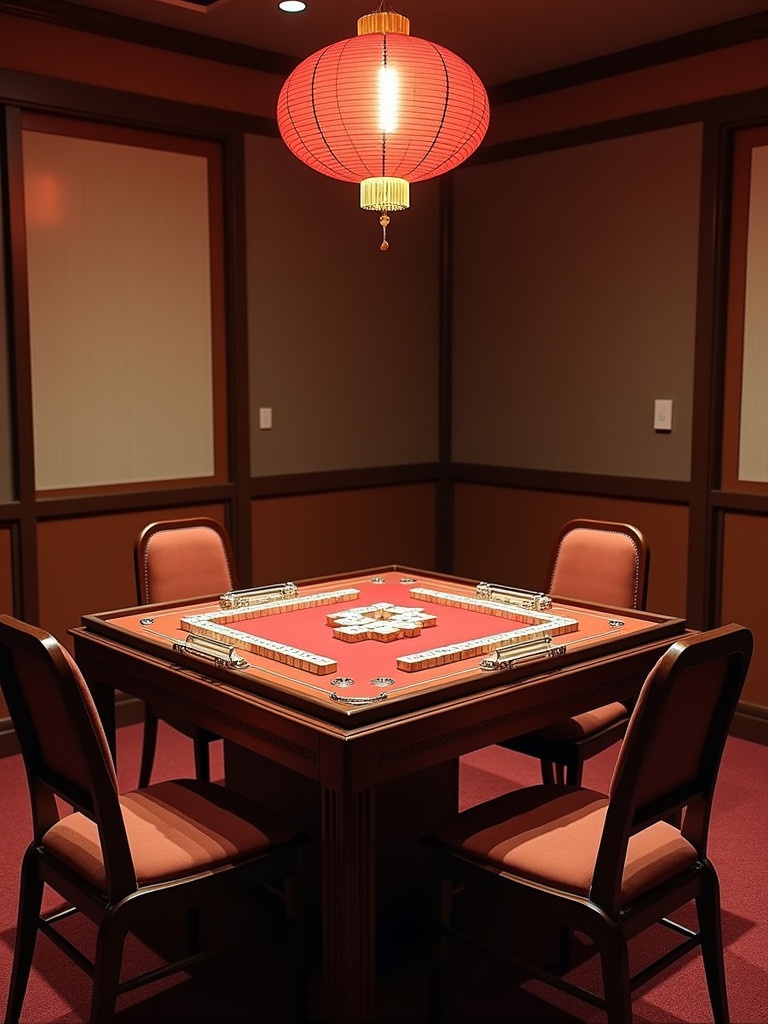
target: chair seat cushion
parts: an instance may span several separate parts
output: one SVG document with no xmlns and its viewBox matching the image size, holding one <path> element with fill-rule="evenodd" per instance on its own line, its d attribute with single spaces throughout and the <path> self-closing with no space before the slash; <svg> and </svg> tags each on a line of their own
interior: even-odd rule
<svg viewBox="0 0 768 1024">
<path fill-rule="evenodd" d="M 217 784 L 196 780 L 170 780 L 119 797 L 138 884 L 146 885 L 211 869 L 255 855 L 296 836 L 296 829 L 266 809 Z M 96 826 L 89 818 L 77 811 L 57 822 L 42 838 L 45 849 L 104 891 L 106 880 Z"/>
<path fill-rule="evenodd" d="M 446 846 L 511 874 L 571 893 L 588 896 L 608 803 L 607 796 L 590 790 L 567 786 L 542 785 L 517 790 L 464 811 L 435 832 L 436 838 Z M 696 851 L 673 826 L 659 821 L 630 839 L 622 883 L 622 901 L 626 903 L 695 863 L 697 859 Z"/>
</svg>

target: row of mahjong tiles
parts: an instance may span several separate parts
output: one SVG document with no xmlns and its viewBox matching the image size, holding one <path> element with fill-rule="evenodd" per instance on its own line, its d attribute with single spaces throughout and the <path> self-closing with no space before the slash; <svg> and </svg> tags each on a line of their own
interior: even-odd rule
<svg viewBox="0 0 768 1024">
<path fill-rule="evenodd" d="M 545 625 L 539 624 L 447 645 L 424 651 L 401 656 L 396 659 L 396 668 L 406 672 L 413 672 L 456 662 L 475 656 L 487 655 L 500 647 L 536 639 L 542 639 L 550 632 Z M 215 629 L 200 625 L 200 635 L 220 639 L 224 635 L 237 646 L 268 659 L 315 674 L 324 675 L 338 671 L 338 662 L 334 659 L 266 638 L 244 633 L 226 626 Z"/>
<path fill-rule="evenodd" d="M 500 600 L 492 600 L 414 586 L 409 592 L 412 598 L 434 604 L 443 605 L 514 619 L 529 624 L 548 622 L 556 632 L 567 631 L 571 626 L 571 620 L 537 611 L 522 608 L 518 605 Z M 242 620 L 354 600 L 361 594 L 355 587 L 266 601 L 197 616 L 189 616 L 182 620 L 182 625 L 204 620 L 224 624 L 229 624 Z M 370 605 L 367 609 L 350 609 L 340 614 L 370 613 L 371 608 L 398 607 L 382 603 Z M 403 606 L 402 612 L 424 613 L 423 609 Z"/>
<path fill-rule="evenodd" d="M 447 605 L 513 619 L 525 624 L 513 630 L 403 656 L 397 659 L 397 668 L 410 672 L 453 662 L 477 655 L 486 654 L 505 644 L 539 638 L 545 633 L 553 635 L 569 631 L 577 626 L 574 620 L 523 609 L 508 603 L 418 587 L 411 589 L 410 596 L 436 604 Z M 230 624 L 247 619 L 353 600 L 361 593 L 354 588 L 281 598 L 244 607 L 182 618 L 181 627 L 215 638 L 226 637 L 254 653 L 317 674 L 325 674 L 336 670 L 338 666 L 334 659 L 233 629 Z M 420 607 L 395 605 L 387 602 L 380 602 L 361 608 L 350 608 L 328 615 L 326 621 L 333 629 L 333 637 L 350 643 L 370 639 L 386 642 L 403 637 L 419 635 L 422 628 L 435 627 L 438 618 Z"/>
</svg>

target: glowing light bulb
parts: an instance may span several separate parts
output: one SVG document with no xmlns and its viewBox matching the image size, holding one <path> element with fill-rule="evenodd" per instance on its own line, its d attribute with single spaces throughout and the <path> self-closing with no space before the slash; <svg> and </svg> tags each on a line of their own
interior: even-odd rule
<svg viewBox="0 0 768 1024">
<path fill-rule="evenodd" d="M 398 127 L 398 92 L 399 86 L 397 72 L 389 66 L 385 65 L 379 68 L 378 94 L 379 102 L 379 129 L 383 132 L 395 132 Z"/>
</svg>

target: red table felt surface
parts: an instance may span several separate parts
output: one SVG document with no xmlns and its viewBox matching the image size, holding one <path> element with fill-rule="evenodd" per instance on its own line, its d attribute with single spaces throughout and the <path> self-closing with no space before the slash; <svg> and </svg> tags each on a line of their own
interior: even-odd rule
<svg viewBox="0 0 768 1024">
<path fill-rule="evenodd" d="M 233 624 L 238 630 L 334 659 L 345 674 L 357 679 L 382 675 L 400 675 L 413 683 L 413 674 L 397 669 L 395 660 L 406 655 L 516 629 L 525 623 L 445 605 L 438 605 L 413 599 L 409 592 L 415 584 L 406 586 L 389 580 L 386 584 L 351 584 L 360 590 L 360 597 L 353 601 L 243 620 Z M 326 624 L 328 615 L 369 606 L 375 603 L 389 603 L 397 606 L 421 608 L 436 617 L 437 625 L 423 628 L 418 636 L 385 641 L 370 639 L 351 642 L 334 638 L 332 626 Z"/>
<path fill-rule="evenodd" d="M 314 707 L 335 704 L 340 713 L 345 700 L 381 701 L 421 700 L 437 688 L 471 685 L 473 689 L 497 685 L 497 674 L 480 671 L 481 654 L 473 653 L 466 658 L 410 672 L 397 668 L 398 657 L 526 627 L 528 623 L 507 617 L 412 598 L 411 589 L 418 587 L 475 598 L 477 587 L 450 580 L 392 572 L 382 572 L 380 576 L 354 575 L 299 586 L 299 596 L 353 588 L 361 593 L 354 599 L 241 619 L 229 624 L 232 629 L 335 660 L 337 667 L 325 675 L 242 649 L 251 667 L 239 672 L 223 670 L 229 685 L 283 699 L 308 700 Z M 337 639 L 327 621 L 329 614 L 365 607 L 377 603 L 423 608 L 438 619 L 436 626 L 423 628 L 418 636 L 386 641 L 368 639 L 354 642 Z M 578 619 L 578 629 L 552 640 L 576 652 L 588 648 L 636 643 L 630 636 L 650 626 L 643 614 L 621 613 L 621 629 L 610 628 L 611 612 L 556 603 L 546 613 Z M 168 641 L 183 642 L 188 631 L 181 628 L 181 620 L 196 616 L 214 615 L 221 610 L 216 600 L 141 612 L 141 608 L 110 618 L 111 624 L 167 649 Z M 563 659 L 538 659 L 513 673 L 522 680 L 532 673 L 557 671 Z M 372 680 L 384 677 L 395 681 L 385 689 L 372 684 Z M 352 686 L 338 687 L 332 681 L 341 677 L 355 681 Z M 380 577 L 384 583 L 371 582 Z"/>
</svg>

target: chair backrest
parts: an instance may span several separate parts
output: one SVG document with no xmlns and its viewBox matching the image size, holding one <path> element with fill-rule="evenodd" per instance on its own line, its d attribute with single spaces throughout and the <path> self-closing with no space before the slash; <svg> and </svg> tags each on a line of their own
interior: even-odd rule
<svg viewBox="0 0 768 1024">
<path fill-rule="evenodd" d="M 626 608 L 643 609 L 646 602 L 650 556 L 649 546 L 643 534 L 635 527 L 624 523 L 584 519 L 568 521 L 560 530 L 553 549 L 550 567 L 548 592 L 562 597 Z"/>
<path fill-rule="evenodd" d="M 238 587 L 232 545 L 227 531 L 215 520 L 198 517 L 184 519 L 154 522 L 143 528 L 134 545 L 134 561 L 138 599 L 141 604 L 157 603 L 223 594 Z"/>
<path fill-rule="evenodd" d="M 635 706 L 615 766 L 609 792 L 610 799 L 593 881 L 593 893 L 608 906 L 618 907 L 625 850 L 632 835 L 661 820 L 670 820 L 685 807 L 681 832 L 701 857 L 705 857 L 713 796 L 723 750 L 750 663 L 753 641 L 751 632 L 743 626 L 732 624 L 684 637 L 671 646 L 648 675 Z"/>
<path fill-rule="evenodd" d="M 122 896 L 136 889 L 136 878 L 119 803 L 117 777 L 104 730 L 89 690 L 75 662 L 58 641 L 44 630 L 4 614 L 0 618 L 0 682 L 21 750 L 29 786 L 35 843 L 40 843 L 45 833 L 61 816 L 55 796 L 96 822 L 101 842 L 109 894 Z"/>
</svg>

